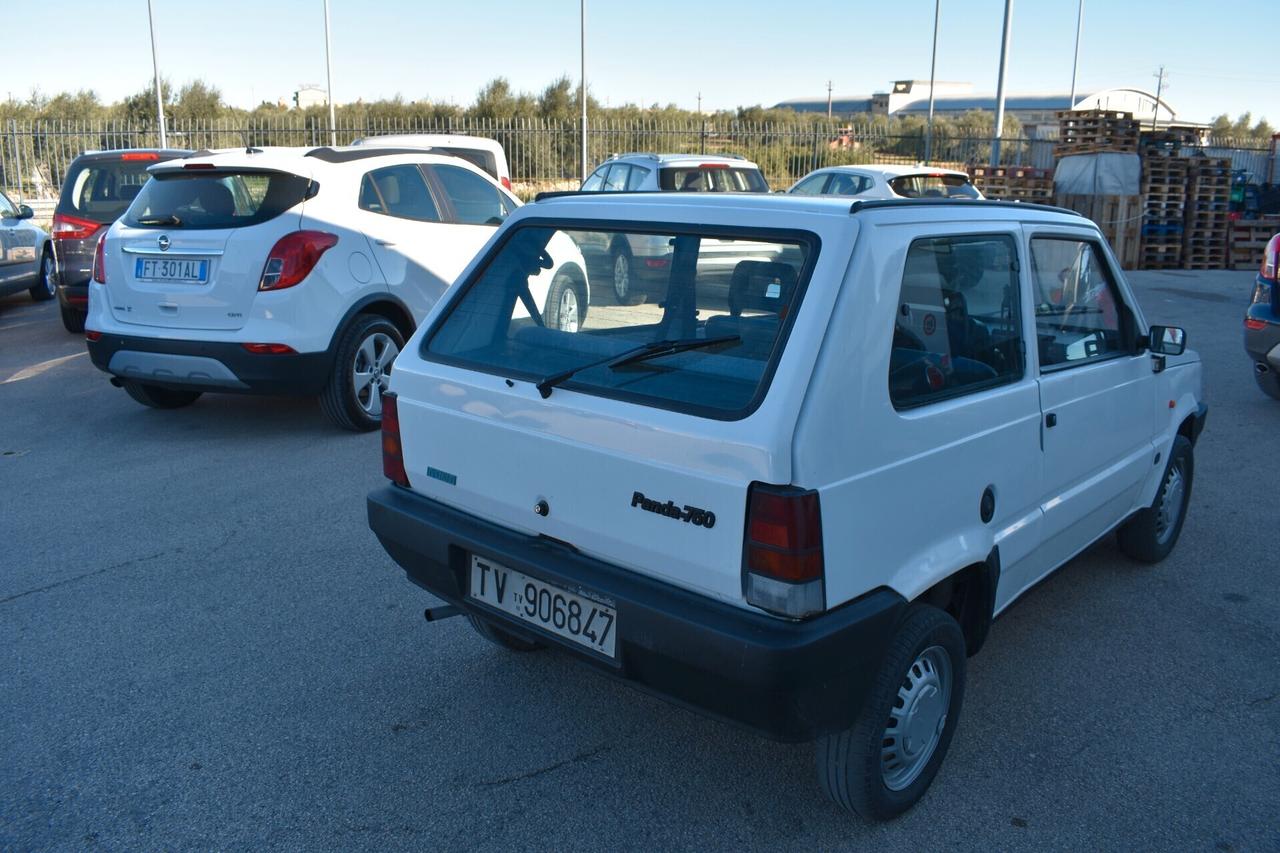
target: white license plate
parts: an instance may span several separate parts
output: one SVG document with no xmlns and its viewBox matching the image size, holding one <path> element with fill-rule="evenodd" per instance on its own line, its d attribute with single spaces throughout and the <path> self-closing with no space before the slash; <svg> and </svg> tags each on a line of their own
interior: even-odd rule
<svg viewBox="0 0 1280 853">
<path fill-rule="evenodd" d="M 180 259 L 163 259 L 137 258 L 135 269 L 135 278 L 141 280 L 178 283 L 203 283 L 207 281 L 208 260 Z"/>
<path fill-rule="evenodd" d="M 530 624 L 611 658 L 615 657 L 616 613 L 613 608 L 472 554 L 469 596 Z"/>
</svg>

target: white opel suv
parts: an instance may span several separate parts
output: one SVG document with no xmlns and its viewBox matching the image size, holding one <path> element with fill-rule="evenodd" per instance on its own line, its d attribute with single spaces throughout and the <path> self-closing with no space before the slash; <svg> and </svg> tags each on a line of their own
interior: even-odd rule
<svg viewBox="0 0 1280 853">
<path fill-rule="evenodd" d="M 370 146 L 357 148 L 274 148 L 200 153 L 151 167 L 151 178 L 128 209 L 98 242 L 85 332 L 93 362 L 140 403 L 157 408 L 180 408 L 210 391 L 318 396 L 331 419 L 345 429 L 376 429 L 393 360 L 421 320 L 520 202 L 490 176 L 463 159 L 424 151 Z M 532 277 L 514 309 L 560 331 L 577 331 L 590 301 L 586 266 L 573 240 L 562 235 L 525 262 Z"/>
</svg>

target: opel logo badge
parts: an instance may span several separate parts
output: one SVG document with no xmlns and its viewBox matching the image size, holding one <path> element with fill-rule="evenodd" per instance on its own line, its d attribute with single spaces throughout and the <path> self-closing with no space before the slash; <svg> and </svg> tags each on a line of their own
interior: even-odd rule
<svg viewBox="0 0 1280 853">
<path fill-rule="evenodd" d="M 161 235 L 158 239 L 158 246 L 161 251 L 167 251 L 170 246 L 170 240 L 167 235 Z"/>
</svg>

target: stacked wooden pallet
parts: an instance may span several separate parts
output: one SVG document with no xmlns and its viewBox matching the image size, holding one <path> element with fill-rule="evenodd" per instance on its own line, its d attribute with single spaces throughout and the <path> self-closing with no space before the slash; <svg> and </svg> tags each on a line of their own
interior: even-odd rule
<svg viewBox="0 0 1280 853">
<path fill-rule="evenodd" d="M 1280 216 L 1267 216 L 1254 220 L 1237 220 L 1232 223 L 1229 242 L 1229 268 L 1240 270 L 1257 270 L 1260 265 L 1263 252 L 1269 239 L 1280 231 Z"/>
<path fill-rule="evenodd" d="M 1139 136 L 1139 124 L 1133 118 L 1132 113 L 1106 110 L 1078 111 L 1058 111 L 1059 137 L 1055 150 L 1056 156 L 1091 153 L 1116 152 L 1137 153 Z"/>
<path fill-rule="evenodd" d="M 992 199 L 1051 203 L 1054 198 L 1053 174 L 1050 170 L 1025 167 L 989 166 L 973 166 L 970 172 L 972 181 L 985 197 Z"/>
<path fill-rule="evenodd" d="M 1183 269 L 1221 269 L 1226 267 L 1228 259 L 1227 255 L 1231 182 L 1231 161 L 1227 159 L 1197 157 L 1188 159 L 1189 165 L 1183 249 Z"/>
<path fill-rule="evenodd" d="M 1149 148 L 1144 151 L 1141 190 L 1143 201 L 1142 243 L 1140 266 L 1144 269 L 1175 269 L 1181 266 L 1186 214 L 1187 180 L 1189 167 L 1187 159 L 1172 155 L 1167 148 Z"/>
<path fill-rule="evenodd" d="M 1121 196 L 1115 195 L 1087 195 L 1059 193 L 1054 197 L 1057 206 L 1073 210 L 1090 219 L 1097 225 L 1125 270 L 1137 269 L 1140 255 L 1142 208 L 1140 195 Z"/>
</svg>

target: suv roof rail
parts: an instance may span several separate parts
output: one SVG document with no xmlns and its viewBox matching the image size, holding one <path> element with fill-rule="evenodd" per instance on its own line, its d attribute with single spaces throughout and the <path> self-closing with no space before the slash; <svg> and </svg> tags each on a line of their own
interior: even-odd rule
<svg viewBox="0 0 1280 853">
<path fill-rule="evenodd" d="M 363 146 L 357 149 L 350 149 L 341 150 L 326 146 L 311 149 L 304 156 L 311 157 L 330 163 L 343 163 L 385 156 L 407 154 L 442 153 L 420 147 L 397 147 Z"/>
<path fill-rule="evenodd" d="M 850 214 L 855 214 L 861 211 L 874 209 L 921 206 L 929 207 L 936 206 L 971 205 L 994 206 L 1015 209 L 1069 214 L 1083 218 L 1083 214 L 1071 209 L 1049 205 L 1009 200 L 956 198 L 899 198 L 897 199 L 881 199 L 855 200 L 850 207 Z"/>
<path fill-rule="evenodd" d="M 662 194 L 670 194 L 670 191 L 654 190 L 623 190 L 603 192 L 597 190 L 585 191 L 579 190 L 546 191 L 537 193 L 534 198 L 534 203 L 546 200 L 562 197 L 585 196 L 608 196 Z"/>
</svg>

